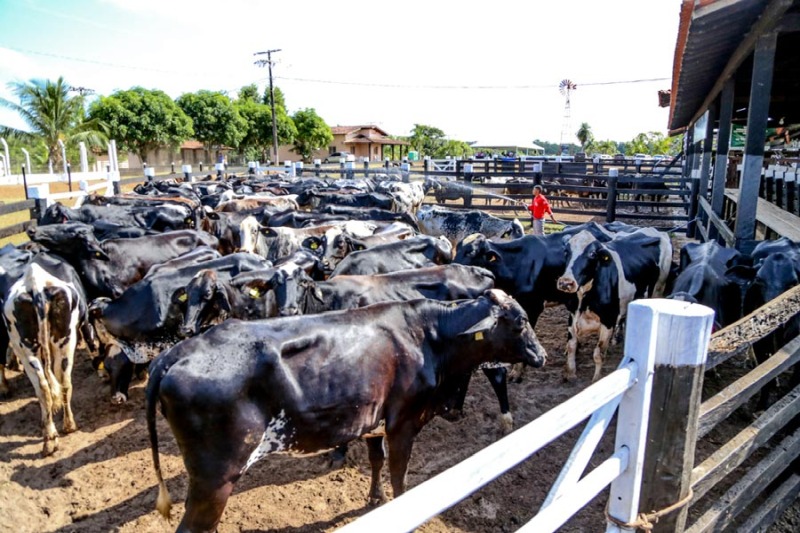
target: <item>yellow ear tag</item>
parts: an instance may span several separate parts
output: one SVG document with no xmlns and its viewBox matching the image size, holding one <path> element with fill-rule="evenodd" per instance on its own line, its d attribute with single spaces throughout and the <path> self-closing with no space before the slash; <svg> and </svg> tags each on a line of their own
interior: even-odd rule
<svg viewBox="0 0 800 533">
<path fill-rule="evenodd" d="M 318 243 L 314 242 L 310 244 L 310 249 L 315 250 L 318 248 Z"/>
<path fill-rule="evenodd" d="M 474 333 L 474 339 L 477 341 L 481 341 L 484 339 L 483 332 L 479 332 L 481 331 Z"/>
<path fill-rule="evenodd" d="M 188 298 L 187 294 L 185 292 L 178 297 L 178 300 L 181 302 L 186 302 Z"/>
<path fill-rule="evenodd" d="M 99 258 L 100 257 L 102 257 L 102 254 L 99 252 L 95 252 L 95 256 Z"/>
<path fill-rule="evenodd" d="M 260 291 L 257 289 L 259 288 L 251 288 L 249 292 L 249 295 L 253 298 L 259 298 L 260 294 Z"/>
<path fill-rule="evenodd" d="M 98 369 L 100 371 L 105 370 L 105 367 L 104 362 L 101 361 L 99 364 Z"/>
</svg>

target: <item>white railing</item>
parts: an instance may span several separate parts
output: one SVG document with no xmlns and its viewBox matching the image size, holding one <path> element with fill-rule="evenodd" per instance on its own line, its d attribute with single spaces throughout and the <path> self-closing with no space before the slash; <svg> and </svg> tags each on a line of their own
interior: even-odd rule
<svg viewBox="0 0 800 533">
<path fill-rule="evenodd" d="M 552 442 L 591 415 L 590 420 L 561 473 L 539 511 L 520 531 L 539 532 L 554 531 L 611 484 L 608 513 L 620 522 L 629 523 L 637 517 L 650 405 L 653 371 L 657 357 L 675 357 L 669 351 L 673 327 L 684 335 L 695 335 L 697 344 L 708 342 L 708 335 L 700 333 L 710 328 L 712 311 L 701 306 L 681 304 L 670 300 L 639 300 L 629 305 L 626 332 L 625 354 L 619 369 L 528 424 L 433 478 L 340 529 L 341 533 L 357 533 L 379 531 L 403 532 L 412 530 L 432 517 L 454 505 Z M 613 455 L 581 479 L 582 474 L 618 406 L 619 410 L 615 447 Z M 617 525 L 609 523 L 606 532 L 622 531 Z M 691 350 L 687 350 L 687 360 L 696 354 Z M 705 354 L 706 345 L 699 350 Z"/>
</svg>

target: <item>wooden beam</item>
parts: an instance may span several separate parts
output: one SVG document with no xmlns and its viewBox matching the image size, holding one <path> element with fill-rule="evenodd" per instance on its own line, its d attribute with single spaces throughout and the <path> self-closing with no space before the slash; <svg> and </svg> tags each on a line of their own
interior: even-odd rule
<svg viewBox="0 0 800 533">
<path fill-rule="evenodd" d="M 714 126 L 717 120 L 719 104 L 715 102 L 709 107 L 706 125 L 706 134 L 702 143 L 702 158 L 700 164 L 700 193 L 699 198 L 708 199 L 708 187 L 710 178 L 713 142 L 714 138 Z M 704 216 L 701 220 L 705 221 Z"/>
<path fill-rule="evenodd" d="M 721 92 L 726 82 L 732 77 L 754 49 L 759 38 L 765 33 L 775 28 L 779 21 L 792 4 L 794 0 L 772 0 L 733 53 L 711 90 L 697 111 L 694 117 L 689 121 L 690 125 L 697 121 L 701 115 L 705 112 Z"/>
<path fill-rule="evenodd" d="M 800 285 L 794 287 L 738 321 L 716 332 L 711 338 L 708 357 L 706 363 L 706 370 L 713 368 L 719 364 L 735 356 L 747 353 L 751 348 L 753 343 L 763 338 L 785 323 L 800 311 Z"/>
<path fill-rule="evenodd" d="M 763 164 L 764 144 L 766 140 L 766 132 L 772 84 L 777 33 L 771 32 L 759 37 L 754 54 L 753 69 L 748 110 L 747 129 L 739 190 L 739 202 L 734 232 L 737 240 L 737 249 L 743 241 L 755 239 L 755 220 L 759 186 Z"/>
<path fill-rule="evenodd" d="M 759 391 L 768 383 L 800 360 L 800 337 L 796 337 L 753 370 L 701 404 L 697 433 L 699 439 L 704 436 Z"/>
<path fill-rule="evenodd" d="M 764 444 L 770 439 L 800 412 L 800 386 L 798 386 L 764 412 L 755 422 L 744 429 L 699 465 L 692 472 L 692 487 L 694 491 L 693 502 L 697 502 L 712 488 L 746 460 L 753 452 Z"/>
<path fill-rule="evenodd" d="M 7 204 L 0 204 L 0 216 L 17 212 L 21 211 L 35 207 L 35 200 L 26 200 Z"/>
<path fill-rule="evenodd" d="M 25 233 L 28 227 L 34 227 L 37 225 L 37 221 L 33 220 L 29 220 L 15 224 L 6 227 L 0 228 L 0 239 L 20 234 Z"/>
<path fill-rule="evenodd" d="M 785 439 L 754 467 L 752 468 L 723 495 L 715 500 L 707 511 L 688 529 L 685 533 L 704 533 L 712 531 L 724 531 L 734 520 L 743 511 L 791 464 L 800 452 L 800 430 L 798 430 Z M 754 531 L 749 528 L 741 531 Z"/>
<path fill-rule="evenodd" d="M 733 247 L 735 243 L 734 233 L 729 229 L 725 223 L 713 210 L 711 206 L 704 198 L 699 198 L 699 207 L 708 214 L 711 225 L 709 229 L 709 238 L 714 239 L 716 235 L 723 239 L 727 246 Z"/>
<path fill-rule="evenodd" d="M 750 518 L 741 526 L 740 531 L 765 531 L 767 527 L 775 522 L 795 500 L 800 493 L 800 475 L 794 473 L 786 481 L 782 483 L 778 489 L 772 492 L 762 506 L 758 509 L 750 514 Z"/>
<path fill-rule="evenodd" d="M 755 218 L 758 223 L 762 224 L 779 235 L 784 236 L 794 241 L 800 241 L 800 217 L 769 202 L 762 198 L 758 198 Z M 734 189 L 726 189 L 725 196 L 729 198 L 738 205 L 739 201 L 739 191 Z"/>
<path fill-rule="evenodd" d="M 732 118 L 734 107 L 734 93 L 735 81 L 731 77 L 724 85 L 720 101 L 719 124 L 717 143 L 717 152 L 714 167 L 714 175 L 712 181 L 711 205 L 713 214 L 720 220 L 723 214 L 724 200 L 724 191 L 728 167 L 728 155 L 730 143 Z M 709 229 L 711 238 L 715 239 L 721 235 L 720 226 L 712 221 L 713 227 Z M 728 246 L 733 246 L 733 239 L 729 239 L 723 236 Z"/>
</svg>

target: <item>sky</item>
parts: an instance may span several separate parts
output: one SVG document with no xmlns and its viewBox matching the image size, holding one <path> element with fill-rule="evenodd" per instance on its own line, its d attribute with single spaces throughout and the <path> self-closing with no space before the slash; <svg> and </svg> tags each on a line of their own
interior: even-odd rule
<svg viewBox="0 0 800 533">
<path fill-rule="evenodd" d="M 103 95 L 137 86 L 164 91 L 173 97 L 203 89 L 227 91 L 232 98 L 241 86 L 256 82 L 262 91 L 268 84 L 268 69 L 254 65 L 255 52 L 274 49 L 274 83 L 283 90 L 289 112 L 312 107 L 330 125 L 374 124 L 394 135 L 408 135 L 416 123 L 436 126 L 449 138 L 484 144 L 529 143 L 536 139 L 559 143 L 565 120 L 565 98 L 557 89 L 562 79 L 571 79 L 578 87 L 571 95 L 569 130 L 573 135 L 583 121 L 589 124 L 596 139 L 626 141 L 643 131 L 667 132 L 668 108 L 658 108 L 657 90 L 670 88 L 681 0 L 530 0 L 516 1 L 428 0 L 331 2 L 304 0 L 271 1 L 265 0 L 0 0 L 0 97 L 14 99 L 7 86 L 10 82 L 63 77 L 69 85 L 89 88 Z M 25 127 L 17 116 L 0 107 L 0 124 Z"/>
</svg>

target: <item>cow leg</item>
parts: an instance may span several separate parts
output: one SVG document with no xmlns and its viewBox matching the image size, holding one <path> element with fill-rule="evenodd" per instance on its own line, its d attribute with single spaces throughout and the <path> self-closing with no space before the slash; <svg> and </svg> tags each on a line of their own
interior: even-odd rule
<svg viewBox="0 0 800 533">
<path fill-rule="evenodd" d="M 7 397 L 10 393 L 10 389 L 5 374 L 5 370 L 8 360 L 8 336 L 7 331 L 4 326 L 0 325 L 0 398 Z"/>
<path fill-rule="evenodd" d="M 566 364 L 563 375 L 564 381 L 573 382 L 577 379 L 575 358 L 578 344 L 578 339 L 576 322 L 577 320 L 575 315 L 571 314 L 569 319 L 568 330 L 568 340 L 566 350 Z"/>
<path fill-rule="evenodd" d="M 454 385 L 452 394 L 449 394 L 443 403 L 441 411 L 439 414 L 442 418 L 450 422 L 454 422 L 460 420 L 463 415 L 463 408 L 470 381 L 472 376 L 472 372 L 467 372 L 464 374 L 453 378 Z"/>
<path fill-rule="evenodd" d="M 335 469 L 339 469 L 344 467 L 346 456 L 348 449 L 348 444 L 343 444 L 336 447 L 330 454 L 329 460 L 329 464 L 330 468 Z"/>
<path fill-rule="evenodd" d="M 365 439 L 368 447 L 368 455 L 371 467 L 371 483 L 368 497 L 369 501 L 369 505 L 377 505 L 387 500 L 381 481 L 381 473 L 385 460 L 384 439 L 381 435 L 377 437 L 369 437 Z"/>
<path fill-rule="evenodd" d="M 505 366 L 493 368 L 484 368 L 483 371 L 492 387 L 500 405 L 501 414 L 500 419 L 501 430 L 506 434 L 510 433 L 513 429 L 513 417 L 510 410 L 507 388 L 507 370 Z"/>
<path fill-rule="evenodd" d="M 105 368 L 110 377 L 112 395 L 111 400 L 112 404 L 121 404 L 127 402 L 128 389 L 132 379 L 134 370 L 134 365 L 128 358 L 123 351 L 116 348 L 112 348 L 115 352 L 110 351 L 106 357 L 104 362 Z"/>
<path fill-rule="evenodd" d="M 56 451 L 58 447 L 58 434 L 53 419 L 53 410 L 54 406 L 52 390 L 45 376 L 45 370 L 41 362 L 38 358 L 33 356 L 21 358 L 25 372 L 34 388 L 41 410 L 44 442 L 43 449 L 43 455 L 46 456 L 50 455 Z"/>
<path fill-rule="evenodd" d="M 216 487 L 208 482 L 202 482 L 195 479 L 190 480 L 187 496 L 184 516 L 176 531 L 180 533 L 213 533 L 220 521 L 226 504 L 234 486 L 234 481 L 224 482 Z"/>
<path fill-rule="evenodd" d="M 10 387 L 9 387 L 7 379 L 5 375 L 5 363 L 0 364 L 0 398 L 4 398 L 9 396 L 10 392 Z"/>
<path fill-rule="evenodd" d="M 62 402 L 64 411 L 63 422 L 63 430 L 64 434 L 76 431 L 77 427 L 71 407 L 72 388 L 71 374 L 74 362 L 74 357 L 77 341 L 76 335 L 71 335 L 69 339 L 66 339 L 66 349 L 63 354 L 56 346 L 51 346 L 51 353 L 57 353 L 54 364 L 56 378 L 61 385 Z"/>
<path fill-rule="evenodd" d="M 406 476 L 414 439 L 417 432 L 410 423 L 406 423 L 387 434 L 389 451 L 389 469 L 394 498 L 396 498 L 404 493 L 406 488 Z"/>
<path fill-rule="evenodd" d="M 613 337 L 614 328 L 609 328 L 605 325 L 601 325 L 598 337 L 598 342 L 593 353 L 593 359 L 595 363 L 595 372 L 592 381 L 595 382 L 600 378 L 604 358 L 609 346 L 612 335 Z"/>
</svg>

